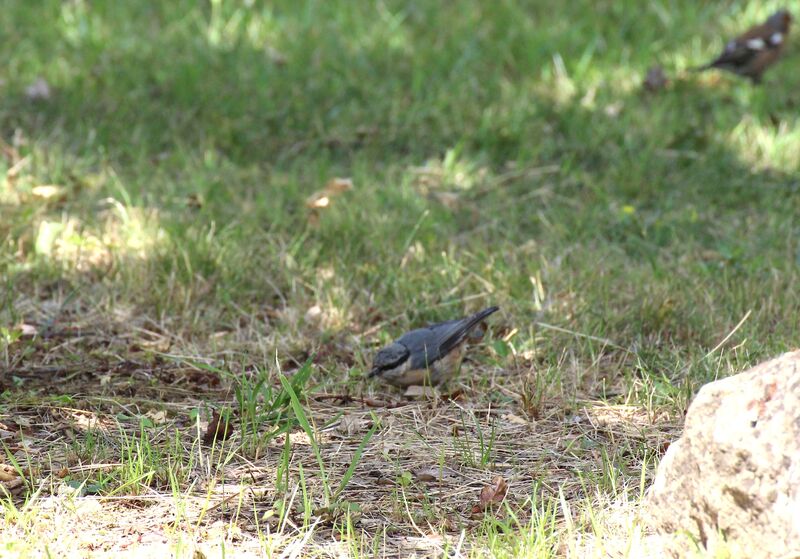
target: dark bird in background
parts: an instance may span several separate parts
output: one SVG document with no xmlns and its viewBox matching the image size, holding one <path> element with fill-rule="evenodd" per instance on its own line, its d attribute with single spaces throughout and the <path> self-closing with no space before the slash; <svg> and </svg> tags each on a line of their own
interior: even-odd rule
<svg viewBox="0 0 800 559">
<path fill-rule="evenodd" d="M 458 369 L 464 354 L 467 340 L 470 333 L 479 323 L 499 309 L 493 306 L 464 318 L 435 324 L 408 332 L 391 344 L 378 351 L 374 358 L 369 377 L 378 377 L 390 384 L 403 387 L 414 385 L 438 385 L 452 377 Z"/>
<path fill-rule="evenodd" d="M 738 37 L 729 41 L 721 55 L 716 59 L 708 64 L 694 69 L 700 71 L 715 68 L 725 70 L 749 78 L 755 83 L 759 83 L 763 73 L 779 59 L 784 47 L 792 18 L 787 10 L 779 10 L 772 15 L 762 24 L 753 27 Z"/>
</svg>

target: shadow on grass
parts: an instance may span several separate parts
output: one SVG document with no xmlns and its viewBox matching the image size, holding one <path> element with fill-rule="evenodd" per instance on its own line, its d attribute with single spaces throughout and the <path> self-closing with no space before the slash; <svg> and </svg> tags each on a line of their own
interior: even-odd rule
<svg viewBox="0 0 800 559">
<path fill-rule="evenodd" d="M 326 297 L 344 318 L 331 318 L 328 329 L 334 336 L 370 319 L 377 324 L 398 312 L 438 319 L 441 313 L 415 310 L 464 298 L 479 284 L 471 281 L 450 297 L 453 280 L 430 278 L 430 270 L 447 265 L 422 258 L 396 271 L 405 251 L 418 245 L 428 254 L 449 253 L 460 268 L 496 262 L 495 247 L 509 254 L 507 266 L 487 279 L 509 305 L 512 322 L 523 321 L 531 314 L 618 340 L 622 345 L 660 338 L 708 347 L 752 305 L 740 297 L 715 294 L 705 311 L 718 317 L 697 316 L 707 294 L 699 285 L 710 280 L 716 290 L 758 285 L 777 263 L 784 262 L 792 228 L 786 199 L 796 200 L 796 177 L 790 169 L 765 169 L 735 145 L 738 129 L 751 118 L 762 132 L 794 126 L 792 91 L 754 90 L 736 81 L 689 78 L 656 95 L 640 94 L 636 80 L 647 58 L 635 59 L 639 71 L 619 65 L 628 48 L 664 27 L 653 13 L 621 39 L 606 35 L 605 11 L 590 38 L 568 33 L 574 14 L 475 6 L 455 18 L 453 8 L 424 5 L 382 14 L 364 6 L 350 14 L 319 6 L 329 17 L 288 8 L 245 13 L 236 27 L 236 10 L 214 15 L 183 8 L 131 9 L 130 19 L 152 22 L 144 40 L 139 27 L 110 22 L 111 8 L 72 13 L 88 26 L 80 36 L 67 21 L 54 22 L 55 36 L 25 56 L 59 63 L 41 70 L 54 80 L 51 99 L 30 102 L 20 80 L 10 80 L 0 116 L 0 129 L 7 144 L 17 135 L 18 162 L 29 157 L 7 225 L 6 277 L 13 292 L 35 293 L 42 278 L 108 288 L 104 308 L 133 307 L 157 323 L 179 315 L 181 336 L 201 338 L 215 333 L 201 316 L 208 311 L 232 332 L 243 319 L 293 323 L 289 335 L 311 334 L 289 310 L 306 309 Z M 572 307 L 543 314 L 530 302 L 528 278 L 541 270 L 520 247 L 533 241 L 533 255 L 551 263 L 573 254 L 552 281 L 553 291 L 575 297 Z M 333 174 L 354 175 L 362 193 L 329 211 L 319 227 L 310 226 L 302 200 Z M 455 211 L 419 194 L 411 166 L 439 160 L 444 178 L 428 190 L 456 191 L 463 205 Z M 64 200 L 45 205 L 30 196 L 29 187 L 44 183 L 65 186 Z M 762 323 L 775 322 L 775 314 L 763 313 Z"/>
</svg>

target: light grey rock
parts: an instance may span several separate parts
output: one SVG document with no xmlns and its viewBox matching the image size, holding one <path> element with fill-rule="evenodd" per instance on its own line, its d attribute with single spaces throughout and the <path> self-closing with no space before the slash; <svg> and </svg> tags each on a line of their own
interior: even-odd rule
<svg viewBox="0 0 800 559">
<path fill-rule="evenodd" d="M 645 502 L 645 518 L 658 534 L 674 535 L 672 553 L 682 557 L 691 547 L 692 540 L 709 552 L 725 549 L 734 557 L 761 558 L 800 558 L 800 351 L 795 351 L 759 365 L 745 372 L 705 385 L 689 407 L 683 435 L 666 452 Z"/>
</svg>

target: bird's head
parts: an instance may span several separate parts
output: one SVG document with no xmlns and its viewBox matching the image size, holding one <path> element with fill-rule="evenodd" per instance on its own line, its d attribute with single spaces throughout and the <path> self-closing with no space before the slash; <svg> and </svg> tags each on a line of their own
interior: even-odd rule
<svg viewBox="0 0 800 559">
<path fill-rule="evenodd" d="M 381 373 L 399 368 L 407 362 L 409 354 L 408 349 L 402 344 L 395 342 L 383 348 L 377 352 L 373 360 L 372 368 L 368 376 L 372 377 Z"/>
<path fill-rule="evenodd" d="M 788 10 L 783 9 L 776 12 L 769 17 L 767 21 L 767 25 L 774 30 L 784 33 L 788 31 L 792 18 Z"/>
</svg>

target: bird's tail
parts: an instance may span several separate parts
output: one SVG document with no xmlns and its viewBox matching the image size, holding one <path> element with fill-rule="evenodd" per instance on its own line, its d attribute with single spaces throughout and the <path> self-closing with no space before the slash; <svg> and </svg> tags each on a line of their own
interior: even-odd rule
<svg viewBox="0 0 800 559">
<path fill-rule="evenodd" d="M 447 339 L 443 341 L 440 347 L 440 353 L 445 354 L 460 343 L 469 332 L 479 323 L 492 314 L 499 310 L 499 306 L 492 306 L 476 313 L 462 320 L 458 327 Z"/>
</svg>

